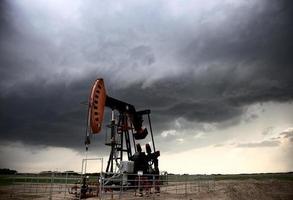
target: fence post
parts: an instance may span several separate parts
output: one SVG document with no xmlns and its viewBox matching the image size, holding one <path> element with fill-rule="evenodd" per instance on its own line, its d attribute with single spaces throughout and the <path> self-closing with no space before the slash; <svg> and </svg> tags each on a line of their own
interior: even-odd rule
<svg viewBox="0 0 293 200">
<path fill-rule="evenodd" d="M 175 188 L 176 194 L 177 196 L 177 188 L 178 180 L 178 176 L 176 176 Z"/>
<path fill-rule="evenodd" d="M 155 186 L 156 188 L 155 183 L 155 176 L 153 173 L 152 178 L 152 187 L 151 187 L 149 192 L 153 194 L 151 195 L 154 196 L 154 194 L 156 190 Z M 150 191 L 153 189 L 153 192 Z"/>
<path fill-rule="evenodd" d="M 26 190 L 26 187 L 27 177 L 25 177 L 24 185 L 23 189 L 25 194 Z"/>
<path fill-rule="evenodd" d="M 185 174 L 185 198 L 187 195 L 187 176 Z"/>
<path fill-rule="evenodd" d="M 120 179 L 120 183 L 121 185 L 119 195 L 119 199 L 121 199 L 121 195 L 123 191 L 123 185 L 124 177 L 124 173 L 121 173 Z"/>
<path fill-rule="evenodd" d="M 52 200 L 53 187 L 54 177 L 54 172 L 52 172 L 51 176 L 51 180 L 50 193 L 49 199 Z"/>
<path fill-rule="evenodd" d="M 68 178 L 68 172 L 66 172 L 65 186 L 64 189 L 65 187 L 64 196 L 64 200 L 66 197 L 67 190 Z"/>
<path fill-rule="evenodd" d="M 217 177 L 213 176 L 214 186 L 214 191 L 216 191 L 216 178 Z"/>
<path fill-rule="evenodd" d="M 14 189 L 15 179 L 13 175 L 12 180 L 11 189 L 10 193 L 10 197 L 11 199 L 14 193 Z"/>
<path fill-rule="evenodd" d="M 99 186 L 99 199 L 102 200 L 102 183 L 103 185 L 102 178 L 102 174 L 101 172 L 99 179 L 99 183 L 100 181 Z"/>
</svg>

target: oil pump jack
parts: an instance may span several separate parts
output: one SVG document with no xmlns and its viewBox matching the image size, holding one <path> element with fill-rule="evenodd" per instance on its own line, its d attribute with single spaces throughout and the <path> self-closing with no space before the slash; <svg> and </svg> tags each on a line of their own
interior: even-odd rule
<svg viewBox="0 0 293 200">
<path fill-rule="evenodd" d="M 115 173 L 115 167 L 118 167 L 121 171 L 123 167 L 129 168 L 132 162 L 135 166 L 136 162 L 140 162 L 147 163 L 147 168 L 150 169 L 147 173 L 152 174 L 159 174 L 158 161 L 158 157 L 160 156 L 160 152 L 156 151 L 150 117 L 151 110 L 144 110 L 136 111 L 135 107 L 132 105 L 114 98 L 107 95 L 103 79 L 97 79 L 94 83 L 91 90 L 89 99 L 88 120 L 88 125 L 90 128 L 90 133 L 87 135 L 85 143 L 87 149 L 90 142 L 89 138 L 89 134 L 97 134 L 101 132 L 103 121 L 105 108 L 107 107 L 111 109 L 111 121 L 108 127 L 110 130 L 110 139 L 105 144 L 111 147 L 111 149 L 106 169 L 106 173 Z M 143 125 L 144 118 L 147 118 L 149 124 L 150 134 L 151 135 L 153 151 L 152 152 L 150 144 L 146 144 L 146 155 L 143 160 L 136 160 L 136 156 L 141 150 L 141 148 L 137 141 L 145 139 L 148 134 L 148 130 Z M 123 160 L 123 153 L 127 154 L 127 160 Z M 126 171 L 129 173 L 138 173 L 131 169 Z"/>
</svg>

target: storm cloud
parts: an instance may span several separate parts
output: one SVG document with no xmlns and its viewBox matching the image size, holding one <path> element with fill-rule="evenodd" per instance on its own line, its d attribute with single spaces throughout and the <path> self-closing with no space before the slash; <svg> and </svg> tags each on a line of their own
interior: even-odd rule
<svg viewBox="0 0 293 200">
<path fill-rule="evenodd" d="M 175 127 L 174 122 L 178 119 L 185 119 L 185 129 L 205 129 L 197 123 L 214 123 L 225 126 L 230 126 L 227 121 L 240 122 L 246 111 L 246 107 L 255 103 L 272 102 L 291 102 L 293 98 L 292 59 L 293 46 L 292 1 L 207 1 L 203 3 L 196 1 L 185 2 L 149 1 L 98 2 L 94 1 L 62 1 L 58 2 L 34 1 L 2 1 L 0 9 L 0 90 L 0 119 L 1 141 L 19 141 L 29 144 L 79 148 L 83 142 L 86 112 L 86 106 L 80 103 L 87 101 L 91 85 L 96 78 L 104 78 L 109 95 L 133 104 L 139 109 L 151 108 L 156 135 Z"/>
</svg>

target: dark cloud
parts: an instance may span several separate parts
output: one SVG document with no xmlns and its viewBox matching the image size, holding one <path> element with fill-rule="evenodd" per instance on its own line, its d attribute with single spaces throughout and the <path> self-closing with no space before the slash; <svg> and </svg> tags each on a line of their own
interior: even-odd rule
<svg viewBox="0 0 293 200">
<path fill-rule="evenodd" d="M 6 139 L 14 141 L 20 140 L 26 143 L 37 144 L 41 144 L 43 143 L 54 146 L 78 146 L 84 134 L 85 126 L 86 106 L 79 104 L 85 98 L 75 98 L 79 91 L 71 92 L 77 88 L 72 86 L 68 87 L 59 84 L 51 87 L 47 87 L 41 82 L 36 82 L 17 89 L 14 95 L 4 96 L 1 99 L 1 112 L 0 116 L 2 122 L 0 126 L 2 139 Z M 78 95 L 84 96 L 88 94 L 82 92 Z"/>
<path fill-rule="evenodd" d="M 73 4 L 64 12 L 56 13 L 52 10 L 41 10 L 42 5 L 37 4 L 31 7 L 14 1 L 3 1 L 0 5 L 1 14 L 0 51 L 0 102 L 1 140 L 20 141 L 30 144 L 40 144 L 52 146 L 63 146 L 77 148 L 83 143 L 85 125 L 86 107 L 79 103 L 87 100 L 92 82 L 98 77 L 104 77 L 109 95 L 136 105 L 138 110 L 151 108 L 156 134 L 174 127 L 174 119 L 183 118 L 192 124 L 185 129 L 194 128 L 192 123 L 216 123 L 223 124 L 230 120 L 239 121 L 239 117 L 245 112 L 245 107 L 254 103 L 271 101 L 286 102 L 293 100 L 293 72 L 291 54 L 293 46 L 292 2 L 288 1 L 248 3 L 230 4 L 226 2 L 218 3 L 214 8 L 198 14 L 188 13 L 180 17 L 172 16 L 164 6 L 160 8 L 148 2 L 146 7 L 135 5 L 127 6 L 121 4 L 121 10 L 112 8 L 108 5 L 100 4 L 100 13 L 92 3 L 83 3 L 75 8 L 79 12 L 71 14 L 69 10 Z M 249 144 L 251 145 L 269 146 L 276 143 Z M 254 120 L 258 116 L 252 115 L 248 120 Z"/>
</svg>

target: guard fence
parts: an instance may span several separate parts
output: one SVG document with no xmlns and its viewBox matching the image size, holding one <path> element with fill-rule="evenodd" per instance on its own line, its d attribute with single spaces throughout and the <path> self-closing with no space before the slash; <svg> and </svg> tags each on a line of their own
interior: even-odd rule
<svg viewBox="0 0 293 200">
<path fill-rule="evenodd" d="M 53 173 L 46 175 L 18 175 L 5 177 L 6 183 L 0 187 L 0 199 L 77 199 L 83 199 L 87 198 L 98 199 L 148 199 L 189 199 L 195 195 L 205 192 L 211 192 L 215 190 L 215 181 L 213 176 L 197 175 L 170 175 L 166 174 L 162 175 L 115 174 L 95 174 L 73 175 L 69 173 Z M 82 183 L 84 179 L 86 182 Z"/>
</svg>

